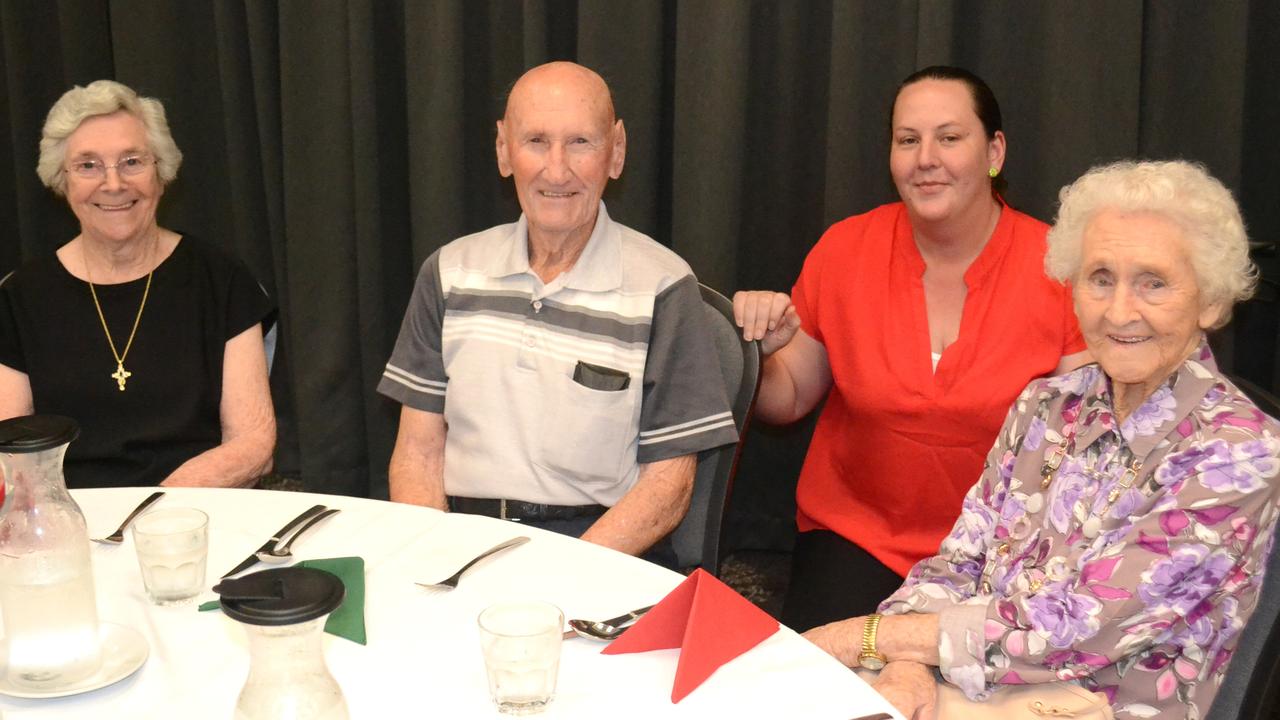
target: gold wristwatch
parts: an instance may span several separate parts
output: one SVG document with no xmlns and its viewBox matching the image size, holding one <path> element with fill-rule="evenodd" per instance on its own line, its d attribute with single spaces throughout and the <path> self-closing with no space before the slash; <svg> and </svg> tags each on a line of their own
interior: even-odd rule
<svg viewBox="0 0 1280 720">
<path fill-rule="evenodd" d="M 860 667 L 875 671 L 881 670 L 886 664 L 888 660 L 884 654 L 877 651 L 876 642 L 878 626 L 882 618 L 881 614 L 873 614 L 866 617 L 863 628 L 860 653 L 857 658 Z"/>
</svg>

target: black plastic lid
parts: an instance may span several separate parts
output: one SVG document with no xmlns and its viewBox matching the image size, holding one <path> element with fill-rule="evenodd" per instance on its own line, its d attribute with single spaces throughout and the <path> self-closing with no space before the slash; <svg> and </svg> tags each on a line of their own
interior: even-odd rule
<svg viewBox="0 0 1280 720">
<path fill-rule="evenodd" d="M 54 448 L 70 443 L 78 437 L 80 430 L 77 422 L 70 418 L 57 415 L 30 415 L 0 421 L 0 452 L 13 454 L 37 452 Z"/>
<path fill-rule="evenodd" d="M 345 596 L 345 586 L 337 576 L 319 569 L 296 567 L 288 567 L 261 571 L 237 578 L 225 579 L 212 589 L 221 595 L 220 602 L 223 612 L 234 619 L 251 625 L 276 626 L 302 623 L 330 613 L 341 605 Z"/>
</svg>

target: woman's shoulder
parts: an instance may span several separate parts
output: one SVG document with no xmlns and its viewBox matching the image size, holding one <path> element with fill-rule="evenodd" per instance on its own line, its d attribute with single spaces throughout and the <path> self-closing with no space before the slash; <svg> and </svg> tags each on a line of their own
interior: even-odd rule
<svg viewBox="0 0 1280 720">
<path fill-rule="evenodd" d="M 831 225 L 819 240 L 814 249 L 820 252 L 830 252 L 841 253 L 855 250 L 866 242 L 882 241 L 894 233 L 899 222 L 907 220 L 905 206 L 901 201 L 882 205 L 865 212 L 845 218 Z"/>
<path fill-rule="evenodd" d="M 239 259 L 233 254 L 217 245 L 199 236 L 184 232 L 178 232 L 179 238 L 174 250 L 175 255 L 181 253 L 186 259 L 222 265 L 239 264 Z"/>
<path fill-rule="evenodd" d="M 180 233 L 181 238 L 170 257 L 176 266 L 188 268 L 192 271 L 207 274 L 215 278 L 246 274 L 250 277 L 254 277 L 247 265 L 237 256 L 215 244 L 200 237 L 185 233 Z"/>
<path fill-rule="evenodd" d="M 1200 398 L 1192 414 L 1195 435 L 1202 439 L 1217 438 L 1231 442 L 1246 442 L 1265 439 L 1275 443 L 1280 436 L 1280 420 L 1270 414 L 1256 403 L 1253 398 L 1227 377 L 1215 372 L 1212 383 Z M 1274 413 L 1276 409 L 1268 408 Z"/>
<path fill-rule="evenodd" d="M 44 287 L 52 281 L 64 280 L 71 277 L 54 252 L 40 254 L 21 263 L 18 267 L 0 274 L 0 289 L 10 292 L 37 286 Z"/>
<path fill-rule="evenodd" d="M 1000 233 L 1000 226 L 1007 227 L 1012 240 L 1011 247 L 1025 256 L 1029 261 L 1033 259 L 1037 262 L 1042 262 L 1047 249 L 1047 236 L 1050 226 L 1044 222 L 1028 214 L 1005 205 L 1002 212 L 1001 221 L 996 231 Z"/>
<path fill-rule="evenodd" d="M 265 286 L 245 263 L 233 254 L 201 238 L 183 234 L 181 240 L 170 257 L 174 270 L 166 282 L 189 282 L 195 292 L 189 296 L 196 303 L 219 308 L 236 333 L 251 324 L 263 321 L 268 330 L 274 321 L 276 305 Z"/>
<path fill-rule="evenodd" d="M 1199 476 L 1198 485 L 1215 493 L 1238 493 L 1280 500 L 1280 483 L 1275 482 L 1280 472 L 1280 422 L 1260 409 L 1254 401 L 1225 377 L 1218 375 L 1189 414 L 1170 433 L 1171 446 L 1156 471 L 1157 482 L 1166 487 L 1194 472 Z"/>
<path fill-rule="evenodd" d="M 1042 236 L 1051 228 L 1049 224 L 1024 212 L 1007 205 L 1003 209 L 1008 213 L 1010 218 L 1014 225 L 1016 230 L 1026 233 L 1036 233 Z"/>
</svg>

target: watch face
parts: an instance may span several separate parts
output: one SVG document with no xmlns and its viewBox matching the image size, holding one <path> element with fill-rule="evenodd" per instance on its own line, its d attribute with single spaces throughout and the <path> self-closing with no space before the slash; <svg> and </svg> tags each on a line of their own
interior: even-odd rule
<svg viewBox="0 0 1280 720">
<path fill-rule="evenodd" d="M 870 654 L 862 655 L 858 658 L 859 664 L 862 668 L 874 671 L 878 671 L 882 669 L 886 663 L 884 659 L 877 655 Z"/>
</svg>

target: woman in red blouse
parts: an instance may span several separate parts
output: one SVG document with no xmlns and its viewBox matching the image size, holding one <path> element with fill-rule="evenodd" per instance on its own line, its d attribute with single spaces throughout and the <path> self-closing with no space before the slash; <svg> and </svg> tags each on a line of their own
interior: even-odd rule
<svg viewBox="0 0 1280 720">
<path fill-rule="evenodd" d="M 937 66 L 913 73 L 899 86 L 891 122 L 890 171 L 902 200 L 832 225 L 809 254 L 791 295 L 766 291 L 738 292 L 734 299 L 736 318 L 747 339 L 760 339 L 766 358 L 756 413 L 764 422 L 788 423 L 805 416 L 826 398 L 797 486 L 797 540 L 783 622 L 800 631 L 838 619 L 868 613 L 899 586 L 912 564 L 934 553 L 951 526 L 1013 399 L 1032 378 L 1071 370 L 1087 360 L 1068 289 L 1044 276 L 1045 224 L 1006 206 L 999 193 L 1006 148 L 998 103 L 985 81 L 963 69 Z"/>
</svg>

